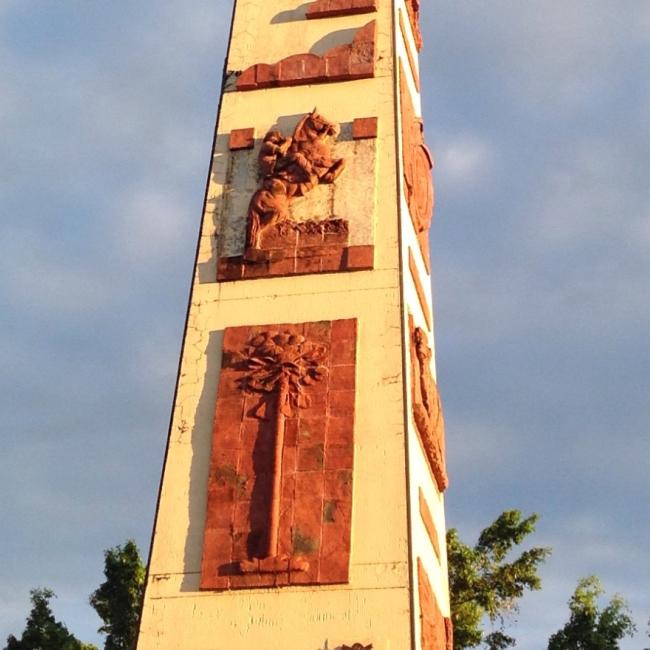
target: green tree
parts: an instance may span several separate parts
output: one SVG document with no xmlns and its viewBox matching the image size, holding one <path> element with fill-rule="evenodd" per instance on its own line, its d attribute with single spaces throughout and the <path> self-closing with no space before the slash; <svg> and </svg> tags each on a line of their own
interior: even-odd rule
<svg viewBox="0 0 650 650">
<path fill-rule="evenodd" d="M 130 650 L 134 645 L 136 639 L 140 606 L 144 587 L 145 569 L 140 557 L 137 546 L 133 540 L 129 540 L 122 546 L 117 546 L 104 552 L 105 564 L 104 573 L 106 580 L 90 597 L 90 603 L 105 624 L 99 628 L 99 632 L 106 634 L 105 650 Z"/>
<path fill-rule="evenodd" d="M 517 601 L 523 596 L 525 589 L 536 590 L 541 589 L 541 581 L 537 573 L 539 565 L 543 563 L 550 553 L 549 548 L 535 547 L 524 551 L 515 559 L 507 561 L 513 548 L 521 544 L 526 537 L 534 531 L 538 516 L 534 514 L 524 519 L 518 509 L 504 512 L 489 526 L 482 531 L 476 545 L 471 547 L 461 541 L 456 529 L 449 529 L 447 537 L 451 614 L 454 626 L 454 650 L 477 647 L 482 643 L 490 650 L 501 650 L 515 645 L 515 640 L 503 632 L 505 616 L 517 610 Z M 483 629 L 483 622 L 486 615 L 492 624 L 499 620 L 500 629 L 487 634 Z"/>
<path fill-rule="evenodd" d="M 548 650 L 615 650 L 619 648 L 618 642 L 626 636 L 632 636 L 636 630 L 626 602 L 620 595 L 614 595 L 604 608 L 600 609 L 598 599 L 605 593 L 600 581 L 595 575 L 580 580 L 574 593 L 569 601 L 570 617 L 565 626 L 549 638 Z"/>
<path fill-rule="evenodd" d="M 52 590 L 45 588 L 31 590 L 30 597 L 32 608 L 26 622 L 26 626 L 20 640 L 11 634 L 7 639 L 7 644 L 3 650 L 97 650 L 95 646 L 82 643 L 71 634 L 63 623 L 56 620 L 48 603 L 55 595 Z"/>
</svg>

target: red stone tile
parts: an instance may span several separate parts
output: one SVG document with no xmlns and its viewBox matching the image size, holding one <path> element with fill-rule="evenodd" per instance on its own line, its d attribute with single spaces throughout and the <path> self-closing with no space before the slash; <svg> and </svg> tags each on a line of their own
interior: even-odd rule
<svg viewBox="0 0 650 650">
<path fill-rule="evenodd" d="M 233 541 L 230 531 L 222 528 L 206 528 L 204 532 L 204 561 L 210 562 L 215 568 L 218 564 L 230 562 L 232 557 L 232 547 Z"/>
<path fill-rule="evenodd" d="M 331 390 L 329 396 L 329 415 L 336 417 L 346 417 L 352 420 L 352 416 L 354 416 L 354 390 Z"/>
<path fill-rule="evenodd" d="M 220 502 L 211 504 L 209 504 L 213 507 L 209 507 L 207 511 L 205 523 L 206 528 L 229 530 L 230 525 L 233 518 L 234 508 L 234 502 L 231 500 L 224 500 Z"/>
<path fill-rule="evenodd" d="M 326 69 L 325 58 L 310 53 L 303 55 L 304 67 L 304 80 L 315 83 L 324 81 L 326 78 Z"/>
<path fill-rule="evenodd" d="M 224 435 L 226 429 L 230 427 L 238 431 L 244 416 L 244 403 L 239 397 L 222 399 L 220 397 L 217 401 L 217 408 L 215 416 L 215 423 L 220 435 Z"/>
<path fill-rule="evenodd" d="M 356 339 L 356 319 L 342 319 L 338 320 L 332 321 L 331 330 L 331 334 L 332 340 L 345 339 Z"/>
<path fill-rule="evenodd" d="M 222 368 L 219 379 L 219 383 L 218 394 L 220 398 L 233 398 L 242 399 L 242 389 L 240 383 L 241 375 L 242 374 L 230 368 Z"/>
<path fill-rule="evenodd" d="M 293 85 L 295 82 L 304 80 L 305 74 L 305 63 L 304 54 L 296 54 L 283 59 L 279 63 L 279 77 L 281 85 Z"/>
<path fill-rule="evenodd" d="M 224 349 L 233 352 L 239 351 L 241 347 L 247 343 L 251 334 L 251 328 L 248 326 L 239 326 L 235 327 L 227 327 L 224 331 L 223 345 Z"/>
<path fill-rule="evenodd" d="M 332 342 L 331 349 L 331 363 L 333 366 L 340 365 L 347 365 L 354 364 L 356 360 L 356 339 L 352 338 L 337 338 Z"/>
<path fill-rule="evenodd" d="M 301 249 L 306 247 L 317 246 L 322 244 L 324 240 L 323 233 L 321 229 L 315 229 L 312 231 L 302 232 L 298 232 L 298 236 L 297 247 Z"/>
<path fill-rule="evenodd" d="M 357 270 L 372 269 L 374 265 L 374 246 L 352 246 L 347 249 L 347 254 L 345 262 L 346 268 L 349 270 Z"/>
<path fill-rule="evenodd" d="M 298 230 L 287 222 L 284 222 L 268 228 L 262 232 L 260 239 L 260 244 L 263 249 L 283 249 L 287 256 L 296 247 L 299 234 Z"/>
<path fill-rule="evenodd" d="M 329 343 L 331 330 L 331 321 L 318 321 L 305 324 L 305 336 L 311 340 L 321 343 Z"/>
<path fill-rule="evenodd" d="M 223 483 L 228 474 L 237 471 L 237 461 L 239 457 L 239 451 L 236 449 L 229 449 L 213 444 L 212 449 L 212 455 L 210 461 L 210 480 Z"/>
<path fill-rule="evenodd" d="M 315 444 L 324 442 L 327 425 L 327 418 L 323 416 L 313 418 L 301 417 L 299 423 L 299 428 L 298 441 L 300 445 L 311 446 Z"/>
<path fill-rule="evenodd" d="M 270 276 L 279 277 L 295 274 L 296 261 L 294 256 L 290 257 L 285 257 L 284 259 L 270 263 L 268 273 Z"/>
<path fill-rule="evenodd" d="M 308 472 L 300 472 L 295 474 L 295 490 L 296 498 L 298 499 L 302 498 L 302 495 L 310 495 L 314 497 L 322 498 L 324 483 L 324 476 L 322 471 L 312 471 Z"/>
<path fill-rule="evenodd" d="M 257 87 L 262 88 L 272 87 L 278 85 L 279 77 L 279 68 L 278 64 L 257 64 L 256 69 L 256 79 Z"/>
<path fill-rule="evenodd" d="M 304 471 L 318 470 L 323 468 L 324 454 L 324 446 L 323 443 L 311 446 L 298 448 L 298 462 L 297 469 L 299 472 Z"/>
<path fill-rule="evenodd" d="M 376 138 L 378 130 L 378 117 L 368 117 L 366 118 L 357 118 L 353 120 L 352 129 L 352 135 L 353 139 L 359 139 Z"/>
<path fill-rule="evenodd" d="M 245 264 L 243 273 L 243 277 L 248 279 L 255 278 L 268 277 L 269 273 L 269 262 L 262 262 L 250 263 L 250 262 Z"/>
<path fill-rule="evenodd" d="M 354 389 L 355 385 L 355 365 L 338 365 L 331 368 L 330 379 L 330 390 L 337 390 Z"/>
<path fill-rule="evenodd" d="M 353 439 L 353 418 L 348 415 L 347 417 L 329 417 L 327 440 L 328 447 L 331 445 L 345 445 L 351 443 Z"/>
<path fill-rule="evenodd" d="M 236 83 L 236 89 L 242 91 L 249 90 L 253 90 L 257 88 L 256 73 L 256 65 L 253 65 L 242 72 L 238 77 Z"/>
<path fill-rule="evenodd" d="M 243 275 L 243 265 L 241 256 L 233 257 L 228 258 L 224 257 L 219 258 L 217 272 L 217 281 L 229 281 L 241 279 Z"/>
<path fill-rule="evenodd" d="M 293 474 L 296 470 L 298 458 L 298 452 L 296 446 L 287 446 L 286 443 L 283 449 L 283 461 L 282 466 L 283 470 L 283 474 L 286 478 L 287 475 Z"/>
<path fill-rule="evenodd" d="M 323 272 L 334 272 L 344 270 L 344 266 L 343 262 L 344 258 L 344 250 L 341 246 L 335 254 L 323 256 L 322 255 L 320 269 Z"/>
<path fill-rule="evenodd" d="M 320 0 L 311 4 L 306 13 L 306 18 L 311 19 L 368 13 L 377 10 L 376 0 Z"/>
<path fill-rule="evenodd" d="M 275 580 L 275 574 L 246 574 L 248 575 L 231 576 L 231 588 L 235 589 L 242 588 L 252 588 L 257 587 L 261 588 L 274 586 Z"/>
<path fill-rule="evenodd" d="M 296 273 L 300 274 L 304 274 L 315 273 L 320 271 L 320 257 L 312 258 L 300 258 L 296 260 Z"/>
<path fill-rule="evenodd" d="M 235 506 L 233 522 L 234 528 L 239 531 L 242 530 L 251 529 L 251 501 L 239 501 Z"/>
<path fill-rule="evenodd" d="M 298 430 L 299 420 L 296 416 L 292 418 L 287 418 L 285 421 L 285 426 L 284 443 L 285 447 L 296 446 L 298 439 Z"/>
<path fill-rule="evenodd" d="M 329 470 L 324 473 L 324 500 L 335 499 L 339 500 L 352 498 L 352 471 L 347 468 L 342 470 Z"/>
<path fill-rule="evenodd" d="M 253 149 L 255 140 L 254 132 L 254 128 L 250 128 L 236 129 L 230 131 L 229 140 L 229 149 L 234 150 Z"/>
<path fill-rule="evenodd" d="M 325 451 L 325 459 L 324 466 L 326 470 L 341 469 L 352 469 L 353 459 L 353 447 L 352 443 L 347 445 L 327 445 Z"/>
<path fill-rule="evenodd" d="M 328 81 L 337 81 L 350 79 L 351 75 L 350 68 L 350 45 L 345 45 L 333 49 L 328 52 L 325 57 L 326 63 L 326 74 Z"/>
<path fill-rule="evenodd" d="M 319 582 L 324 583 L 344 583 L 348 582 L 349 570 L 349 552 L 341 551 L 332 554 L 322 559 L 319 575 Z"/>
</svg>

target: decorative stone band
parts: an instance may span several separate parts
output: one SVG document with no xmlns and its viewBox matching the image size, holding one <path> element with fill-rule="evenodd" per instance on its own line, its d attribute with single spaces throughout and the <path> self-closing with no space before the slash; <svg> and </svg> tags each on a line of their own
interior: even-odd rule
<svg viewBox="0 0 650 650">
<path fill-rule="evenodd" d="M 376 12 L 378 8 L 378 0 L 317 0 L 309 5 L 306 12 L 306 19 L 312 19 L 368 13 Z"/>
<path fill-rule="evenodd" d="M 308 584 L 346 583 L 348 579 L 352 506 L 353 448 L 357 322 L 353 319 L 294 324 L 230 327 L 225 329 L 212 444 L 200 587 L 205 590 Z"/>
<path fill-rule="evenodd" d="M 340 81 L 373 77 L 375 72 L 376 24 L 374 19 L 356 32 L 352 43 L 335 47 L 326 52 L 323 56 L 307 53 L 292 55 L 272 64 L 258 63 L 244 70 L 237 79 L 235 89 L 241 91 L 255 90 L 265 88 Z"/>
<path fill-rule="evenodd" d="M 421 559 L 417 557 L 418 575 L 418 593 L 420 604 L 421 644 L 422 650 L 453 650 L 453 627 L 451 619 L 444 617 L 441 612 L 427 574 Z"/>
</svg>

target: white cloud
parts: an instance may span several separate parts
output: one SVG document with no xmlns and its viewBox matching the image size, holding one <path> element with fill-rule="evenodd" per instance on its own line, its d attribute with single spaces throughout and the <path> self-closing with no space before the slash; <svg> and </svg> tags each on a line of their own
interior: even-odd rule
<svg viewBox="0 0 650 650">
<path fill-rule="evenodd" d="M 436 179 L 441 189 L 457 189 L 461 186 L 466 189 L 480 181 L 486 182 L 492 174 L 495 161 L 494 152 L 485 140 L 474 134 L 460 134 L 455 136 L 448 141 L 440 143 L 436 148 Z"/>
</svg>

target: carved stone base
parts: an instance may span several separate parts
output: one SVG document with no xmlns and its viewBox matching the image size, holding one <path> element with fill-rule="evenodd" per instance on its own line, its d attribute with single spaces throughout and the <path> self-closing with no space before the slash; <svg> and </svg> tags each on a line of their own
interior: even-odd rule
<svg viewBox="0 0 650 650">
<path fill-rule="evenodd" d="M 322 220 L 315 220 L 297 223 L 289 221 L 278 223 L 266 228 L 260 235 L 260 248 L 248 248 L 242 256 L 223 257 L 218 260 L 217 281 L 226 281 L 265 277 L 272 277 L 316 273 L 372 269 L 374 260 L 374 246 L 349 246 L 349 232 L 348 223 L 345 219 L 333 218 Z"/>
</svg>

